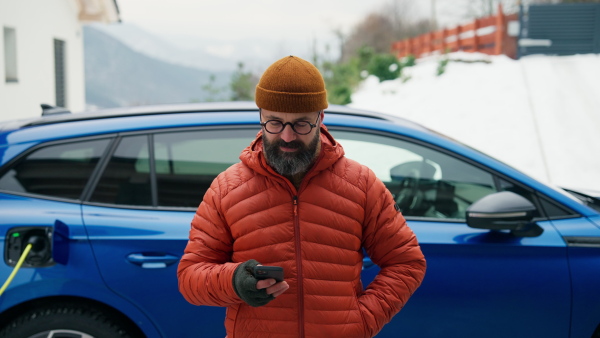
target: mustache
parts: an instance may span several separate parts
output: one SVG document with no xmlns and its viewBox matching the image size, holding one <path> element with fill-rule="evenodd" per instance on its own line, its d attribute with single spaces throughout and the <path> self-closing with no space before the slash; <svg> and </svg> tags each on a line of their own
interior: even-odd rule
<svg viewBox="0 0 600 338">
<path fill-rule="evenodd" d="M 287 148 L 296 149 L 302 148 L 305 146 L 304 145 L 301 141 L 295 140 L 290 142 L 286 142 L 280 139 L 278 140 L 276 140 L 273 145 L 277 147 L 283 147 Z"/>
</svg>

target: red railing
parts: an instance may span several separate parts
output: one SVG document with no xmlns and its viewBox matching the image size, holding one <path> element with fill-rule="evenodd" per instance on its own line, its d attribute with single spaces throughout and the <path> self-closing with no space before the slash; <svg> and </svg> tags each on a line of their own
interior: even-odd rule
<svg viewBox="0 0 600 338">
<path fill-rule="evenodd" d="M 445 29 L 423 34 L 419 36 L 395 42 L 392 45 L 391 52 L 400 58 L 410 55 L 413 55 L 418 58 L 436 53 L 463 51 L 468 52 L 478 52 L 493 55 L 497 55 L 504 54 L 514 59 L 516 58 L 516 49 L 517 41 L 516 37 L 510 37 L 507 33 L 507 22 L 518 20 L 518 14 L 505 15 L 500 4 L 496 15 L 486 17 L 474 20 L 473 22 L 450 29 Z"/>
</svg>

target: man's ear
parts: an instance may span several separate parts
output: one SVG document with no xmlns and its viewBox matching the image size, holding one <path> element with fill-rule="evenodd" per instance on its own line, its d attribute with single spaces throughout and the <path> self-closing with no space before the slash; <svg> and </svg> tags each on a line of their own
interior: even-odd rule
<svg viewBox="0 0 600 338">
<path fill-rule="evenodd" d="M 324 117 L 324 110 L 321 110 L 320 115 L 321 115 L 320 118 L 321 123 L 323 123 Z"/>
</svg>

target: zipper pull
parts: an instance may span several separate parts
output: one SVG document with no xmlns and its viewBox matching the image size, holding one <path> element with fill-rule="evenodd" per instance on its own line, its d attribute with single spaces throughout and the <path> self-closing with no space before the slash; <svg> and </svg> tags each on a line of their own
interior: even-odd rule
<svg viewBox="0 0 600 338">
<path fill-rule="evenodd" d="M 293 196 L 293 206 L 294 216 L 297 216 L 297 212 L 298 198 L 297 196 Z"/>
</svg>

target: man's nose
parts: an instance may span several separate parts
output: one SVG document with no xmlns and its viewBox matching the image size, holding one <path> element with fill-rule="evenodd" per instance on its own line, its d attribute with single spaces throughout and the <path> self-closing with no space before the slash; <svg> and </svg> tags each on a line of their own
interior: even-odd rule
<svg viewBox="0 0 600 338">
<path fill-rule="evenodd" d="M 296 139 L 296 134 L 293 130 L 291 125 L 287 124 L 289 125 L 285 125 L 283 130 L 281 133 L 281 139 L 285 141 L 286 142 L 290 142 Z"/>
</svg>

